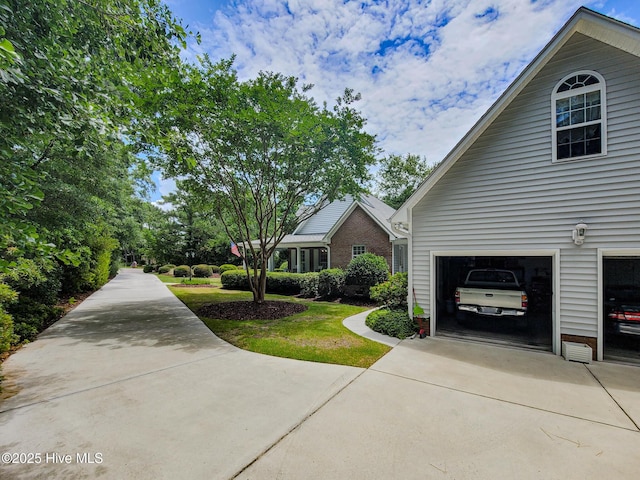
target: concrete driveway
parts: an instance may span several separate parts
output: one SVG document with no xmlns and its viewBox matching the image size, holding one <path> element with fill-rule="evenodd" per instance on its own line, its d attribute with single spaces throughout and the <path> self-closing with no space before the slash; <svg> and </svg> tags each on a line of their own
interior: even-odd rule
<svg viewBox="0 0 640 480">
<path fill-rule="evenodd" d="M 0 478 L 105 478 L 258 479 L 517 478 L 636 478 L 640 467 L 640 368 L 608 364 L 585 365 L 567 362 L 553 355 L 438 339 L 404 340 L 369 370 L 275 358 L 238 350 L 217 338 L 154 277 L 129 268 L 4 364 L 4 399 L 0 401 Z"/>
</svg>

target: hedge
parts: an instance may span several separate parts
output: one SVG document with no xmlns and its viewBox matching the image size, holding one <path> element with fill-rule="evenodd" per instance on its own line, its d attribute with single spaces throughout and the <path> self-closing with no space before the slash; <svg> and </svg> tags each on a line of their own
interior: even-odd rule
<svg viewBox="0 0 640 480">
<path fill-rule="evenodd" d="M 300 293 L 301 285 L 301 274 L 297 274 L 284 272 L 267 272 L 267 283 L 266 288 L 267 292 L 272 293 L 294 295 Z"/>
<path fill-rule="evenodd" d="M 224 264 L 219 267 L 220 274 L 221 273 L 223 273 L 227 271 L 240 269 L 235 265 L 231 264 Z"/>
<path fill-rule="evenodd" d="M 221 273 L 221 283 L 223 288 L 235 290 L 250 290 L 245 270 L 234 269 L 232 270 L 228 270 Z"/>
<path fill-rule="evenodd" d="M 413 321 L 409 316 L 407 310 L 391 309 L 380 309 L 372 312 L 368 315 L 365 322 L 368 327 L 377 332 L 401 339 L 403 339 L 415 333 L 415 325 Z"/>
<path fill-rule="evenodd" d="M 369 253 L 364 253 L 353 258 L 345 269 L 345 285 L 373 286 L 388 280 L 389 276 L 389 267 L 384 257 Z"/>
<path fill-rule="evenodd" d="M 342 269 L 336 268 L 331 269 L 326 269 L 319 272 L 318 283 L 318 295 L 328 299 L 341 297 L 344 293 L 345 273 Z"/>
<path fill-rule="evenodd" d="M 290 295 L 299 294 L 301 287 L 301 279 L 304 274 L 277 272 L 267 272 L 267 280 L 266 289 L 267 293 L 287 294 Z M 224 271 L 221 275 L 221 281 L 223 288 L 238 290 L 250 290 L 247 275 L 245 270 L 236 269 Z"/>
<path fill-rule="evenodd" d="M 302 275 L 299 279 L 300 291 L 301 296 L 308 298 L 314 298 L 319 296 L 319 273 L 315 272 L 310 272 L 302 274 L 295 274 L 298 275 Z"/>
<path fill-rule="evenodd" d="M 14 326 L 12 317 L 5 311 L 5 306 L 15 302 L 18 297 L 18 293 L 5 284 L 0 281 L 0 354 L 9 351 L 10 347 L 18 341 L 18 337 L 14 334 Z"/>
</svg>

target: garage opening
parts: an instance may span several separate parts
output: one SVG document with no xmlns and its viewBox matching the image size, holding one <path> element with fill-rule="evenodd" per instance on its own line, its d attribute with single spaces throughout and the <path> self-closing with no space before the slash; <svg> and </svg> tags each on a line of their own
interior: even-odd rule
<svg viewBox="0 0 640 480">
<path fill-rule="evenodd" d="M 627 363 L 640 364 L 640 257 L 603 257 L 603 300 L 604 310 L 603 314 L 604 324 L 603 332 L 604 336 L 604 342 L 603 355 L 605 360 L 621 361 Z"/>
<path fill-rule="evenodd" d="M 552 351 L 553 342 L 552 315 L 552 284 L 553 263 L 551 256 L 437 256 L 436 261 L 436 311 L 435 334 L 477 340 L 485 342 L 521 346 L 533 349 Z M 488 311 L 482 314 L 467 312 L 460 312 L 456 306 L 455 294 L 457 287 L 463 286 L 468 274 L 472 270 L 506 270 L 514 274 L 518 282 L 527 295 L 528 306 L 526 314 L 522 316 L 509 315 L 514 312 L 499 309 Z"/>
</svg>

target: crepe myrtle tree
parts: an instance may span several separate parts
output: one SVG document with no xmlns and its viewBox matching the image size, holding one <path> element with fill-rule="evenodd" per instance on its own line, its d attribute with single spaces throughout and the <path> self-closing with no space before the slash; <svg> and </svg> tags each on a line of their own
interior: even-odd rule
<svg viewBox="0 0 640 480">
<path fill-rule="evenodd" d="M 187 178 L 200 189 L 200 194 L 208 200 L 230 240 L 239 245 L 255 303 L 264 302 L 268 261 L 284 236 L 331 201 L 349 194 L 356 196 L 363 192 L 369 179 L 368 167 L 375 163 L 375 137 L 363 131 L 366 121 L 353 105 L 360 97 L 348 88 L 331 109 L 325 102 L 321 107 L 308 95 L 311 85 L 299 85 L 297 78 L 263 71 L 254 79 L 239 81 L 231 59 L 213 63 L 205 56 L 170 90 L 156 97 L 158 127 L 166 131 L 163 155 L 157 156 L 168 174 Z"/>
</svg>

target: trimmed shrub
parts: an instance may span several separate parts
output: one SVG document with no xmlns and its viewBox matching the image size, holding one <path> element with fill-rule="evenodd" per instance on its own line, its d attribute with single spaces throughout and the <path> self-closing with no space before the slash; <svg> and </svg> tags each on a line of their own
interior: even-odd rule
<svg viewBox="0 0 640 480">
<path fill-rule="evenodd" d="M 400 272 L 391 276 L 389 280 L 379 284 L 370 288 L 370 298 L 378 303 L 382 306 L 392 309 L 406 310 L 408 298 L 408 273 L 404 272 Z"/>
<path fill-rule="evenodd" d="M 300 293 L 300 274 L 295 274 L 283 272 L 267 272 L 266 292 L 271 293 L 291 295 Z"/>
<path fill-rule="evenodd" d="M 221 273 L 220 271 L 220 267 L 216 265 L 210 265 L 210 267 L 212 271 L 213 274 Z"/>
<path fill-rule="evenodd" d="M 405 338 L 415 333 L 415 327 L 414 323 L 406 310 L 392 309 L 380 309 L 374 311 L 368 315 L 365 322 L 368 327 L 377 332 L 401 339 Z"/>
<path fill-rule="evenodd" d="M 220 273 L 223 273 L 227 271 L 234 270 L 238 269 L 239 268 L 235 265 L 231 264 L 224 264 L 219 267 L 220 271 Z"/>
<path fill-rule="evenodd" d="M 292 295 L 300 293 L 301 285 L 301 278 L 303 274 L 297 274 L 281 272 L 267 272 L 266 292 L 269 293 Z M 248 290 L 250 289 L 246 272 L 244 269 L 236 269 L 232 270 L 228 270 L 221 274 L 221 281 L 223 288 L 238 290 Z"/>
<path fill-rule="evenodd" d="M 144 264 L 143 271 L 145 273 L 152 273 L 154 270 L 154 266 L 149 264 L 145 265 Z"/>
<path fill-rule="evenodd" d="M 319 272 L 318 283 L 318 296 L 326 298 L 337 298 L 343 295 L 345 279 L 345 272 L 341 269 L 335 268 L 333 269 L 327 269 Z"/>
<path fill-rule="evenodd" d="M 371 253 L 364 253 L 353 258 L 345 270 L 345 286 L 344 290 L 346 295 L 359 296 L 368 297 L 370 288 L 389 279 L 389 268 L 384 257 L 379 256 Z"/>
<path fill-rule="evenodd" d="M 237 290 L 249 290 L 249 285 L 247 276 L 245 270 L 236 269 L 224 271 L 221 275 L 221 281 L 223 288 Z"/>
<path fill-rule="evenodd" d="M 310 272 L 302 274 L 294 274 L 299 275 L 299 279 L 300 291 L 301 296 L 308 298 L 314 298 L 319 296 L 319 278 L 320 274 L 316 272 Z"/>
<path fill-rule="evenodd" d="M 170 272 L 172 272 L 170 271 L 176 267 L 176 266 L 172 264 L 167 264 L 158 268 L 158 273 L 161 274 L 166 274 Z"/>
<path fill-rule="evenodd" d="M 182 266 L 175 267 L 173 273 L 174 277 L 188 277 L 190 272 L 190 267 L 186 265 L 180 265 Z"/>
<path fill-rule="evenodd" d="M 213 273 L 211 268 L 209 265 L 203 264 L 198 264 L 200 265 L 195 265 L 193 268 L 193 276 L 200 278 L 206 278 L 210 277 Z"/>
</svg>

